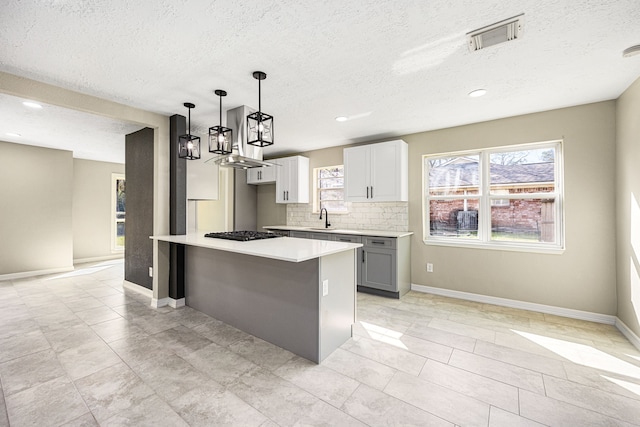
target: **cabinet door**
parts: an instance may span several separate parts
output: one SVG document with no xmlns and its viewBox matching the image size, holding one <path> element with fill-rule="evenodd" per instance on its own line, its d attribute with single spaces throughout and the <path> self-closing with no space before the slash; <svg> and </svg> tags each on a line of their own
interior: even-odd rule
<svg viewBox="0 0 640 427">
<path fill-rule="evenodd" d="M 397 292 L 396 258 L 397 252 L 391 249 L 383 249 L 363 247 L 362 256 L 362 261 L 361 286 L 369 287 L 393 292 Z"/>
<path fill-rule="evenodd" d="M 287 159 L 278 159 L 274 162 L 279 166 L 276 166 L 276 203 L 287 203 L 287 195 L 289 179 L 289 163 Z"/>
<path fill-rule="evenodd" d="M 363 146 L 344 149 L 343 153 L 344 171 L 345 201 L 356 202 L 364 202 L 369 201 L 370 181 L 369 177 L 370 171 L 370 150 L 369 146 Z"/>
<path fill-rule="evenodd" d="M 247 183 L 250 184 L 255 184 L 259 183 L 259 176 L 258 172 L 261 168 L 250 168 L 252 169 L 247 169 Z"/>
<path fill-rule="evenodd" d="M 299 188 L 298 177 L 298 162 L 296 157 L 292 157 L 287 159 L 288 176 L 287 191 L 287 203 L 298 203 L 299 196 L 298 193 Z"/>
<path fill-rule="evenodd" d="M 390 143 L 371 144 L 371 166 L 370 201 L 394 201 L 400 199 L 399 190 L 400 171 L 399 169 L 401 152 L 398 145 Z"/>
<path fill-rule="evenodd" d="M 274 183 L 276 179 L 276 170 L 279 166 L 267 166 L 269 167 L 265 167 L 259 168 L 260 172 L 259 177 L 261 183 Z"/>
</svg>

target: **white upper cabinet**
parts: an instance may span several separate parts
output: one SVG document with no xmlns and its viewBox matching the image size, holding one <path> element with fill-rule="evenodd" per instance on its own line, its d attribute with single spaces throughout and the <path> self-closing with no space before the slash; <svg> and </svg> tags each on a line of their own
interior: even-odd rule
<svg viewBox="0 0 640 427">
<path fill-rule="evenodd" d="M 187 199 L 192 200 L 219 200 L 219 166 L 212 161 L 205 164 L 206 159 L 202 158 L 195 160 L 189 160 L 186 162 L 187 168 Z"/>
<path fill-rule="evenodd" d="M 268 184 L 274 183 L 276 180 L 276 168 L 279 166 L 263 166 L 265 167 L 252 168 L 247 170 L 247 183 L 255 185 Z"/>
<path fill-rule="evenodd" d="M 300 155 L 272 160 L 270 161 L 279 165 L 275 167 L 276 171 L 276 203 L 280 203 L 284 204 L 291 203 L 309 203 L 309 159 Z"/>
<path fill-rule="evenodd" d="M 349 148 L 345 148 L 343 152 L 344 158 L 344 177 L 345 201 L 352 202 L 371 202 L 408 201 L 408 146 L 402 139 L 386 142 Z"/>
</svg>

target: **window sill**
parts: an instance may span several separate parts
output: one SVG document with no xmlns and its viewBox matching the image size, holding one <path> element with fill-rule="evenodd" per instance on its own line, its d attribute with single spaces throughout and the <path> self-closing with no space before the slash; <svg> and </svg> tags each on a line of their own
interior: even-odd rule
<svg viewBox="0 0 640 427">
<path fill-rule="evenodd" d="M 464 242 L 438 239 L 423 239 L 423 243 L 428 246 L 440 246 L 473 249 L 482 249 L 519 252 L 536 253 L 556 255 L 564 254 L 565 248 L 546 246 L 548 247 L 542 247 L 538 245 L 516 244 L 487 243 L 483 242 L 469 241 Z"/>
</svg>

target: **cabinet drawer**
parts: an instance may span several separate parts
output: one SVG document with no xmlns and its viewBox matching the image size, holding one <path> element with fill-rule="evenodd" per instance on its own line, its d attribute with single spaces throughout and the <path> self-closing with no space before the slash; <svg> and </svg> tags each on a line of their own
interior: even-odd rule
<svg viewBox="0 0 640 427">
<path fill-rule="evenodd" d="M 372 237 L 364 236 L 362 242 L 364 246 L 376 247 L 381 248 L 396 248 L 396 240 L 398 240 L 394 238 Z"/>
<path fill-rule="evenodd" d="M 331 240 L 330 237 L 331 235 L 327 233 L 310 233 L 310 237 L 311 239 L 320 240 Z"/>
<path fill-rule="evenodd" d="M 343 242 L 358 243 L 362 243 L 362 236 L 352 235 L 332 234 L 331 236 L 331 240 L 334 241 Z"/>
<path fill-rule="evenodd" d="M 295 231 L 291 230 L 289 235 L 290 237 L 299 238 L 310 238 L 310 234 L 309 232 Z"/>
</svg>

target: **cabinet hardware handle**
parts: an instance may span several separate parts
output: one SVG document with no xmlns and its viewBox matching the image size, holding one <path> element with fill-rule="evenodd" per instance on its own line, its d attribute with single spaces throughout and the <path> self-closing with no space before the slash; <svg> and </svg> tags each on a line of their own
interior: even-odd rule
<svg viewBox="0 0 640 427">
<path fill-rule="evenodd" d="M 365 263 L 365 256 L 366 252 L 364 250 L 362 253 L 362 263 Z"/>
<path fill-rule="evenodd" d="M 370 243 L 375 244 L 380 244 L 384 245 L 386 243 L 383 241 L 373 241 Z"/>
<path fill-rule="evenodd" d="M 371 186 L 371 198 L 373 198 L 373 186 Z"/>
<path fill-rule="evenodd" d="M 367 197 L 366 197 L 368 200 L 369 196 L 369 186 L 367 186 Z"/>
<path fill-rule="evenodd" d="M 351 241 L 348 239 L 339 239 L 339 241 L 347 242 Z"/>
</svg>

